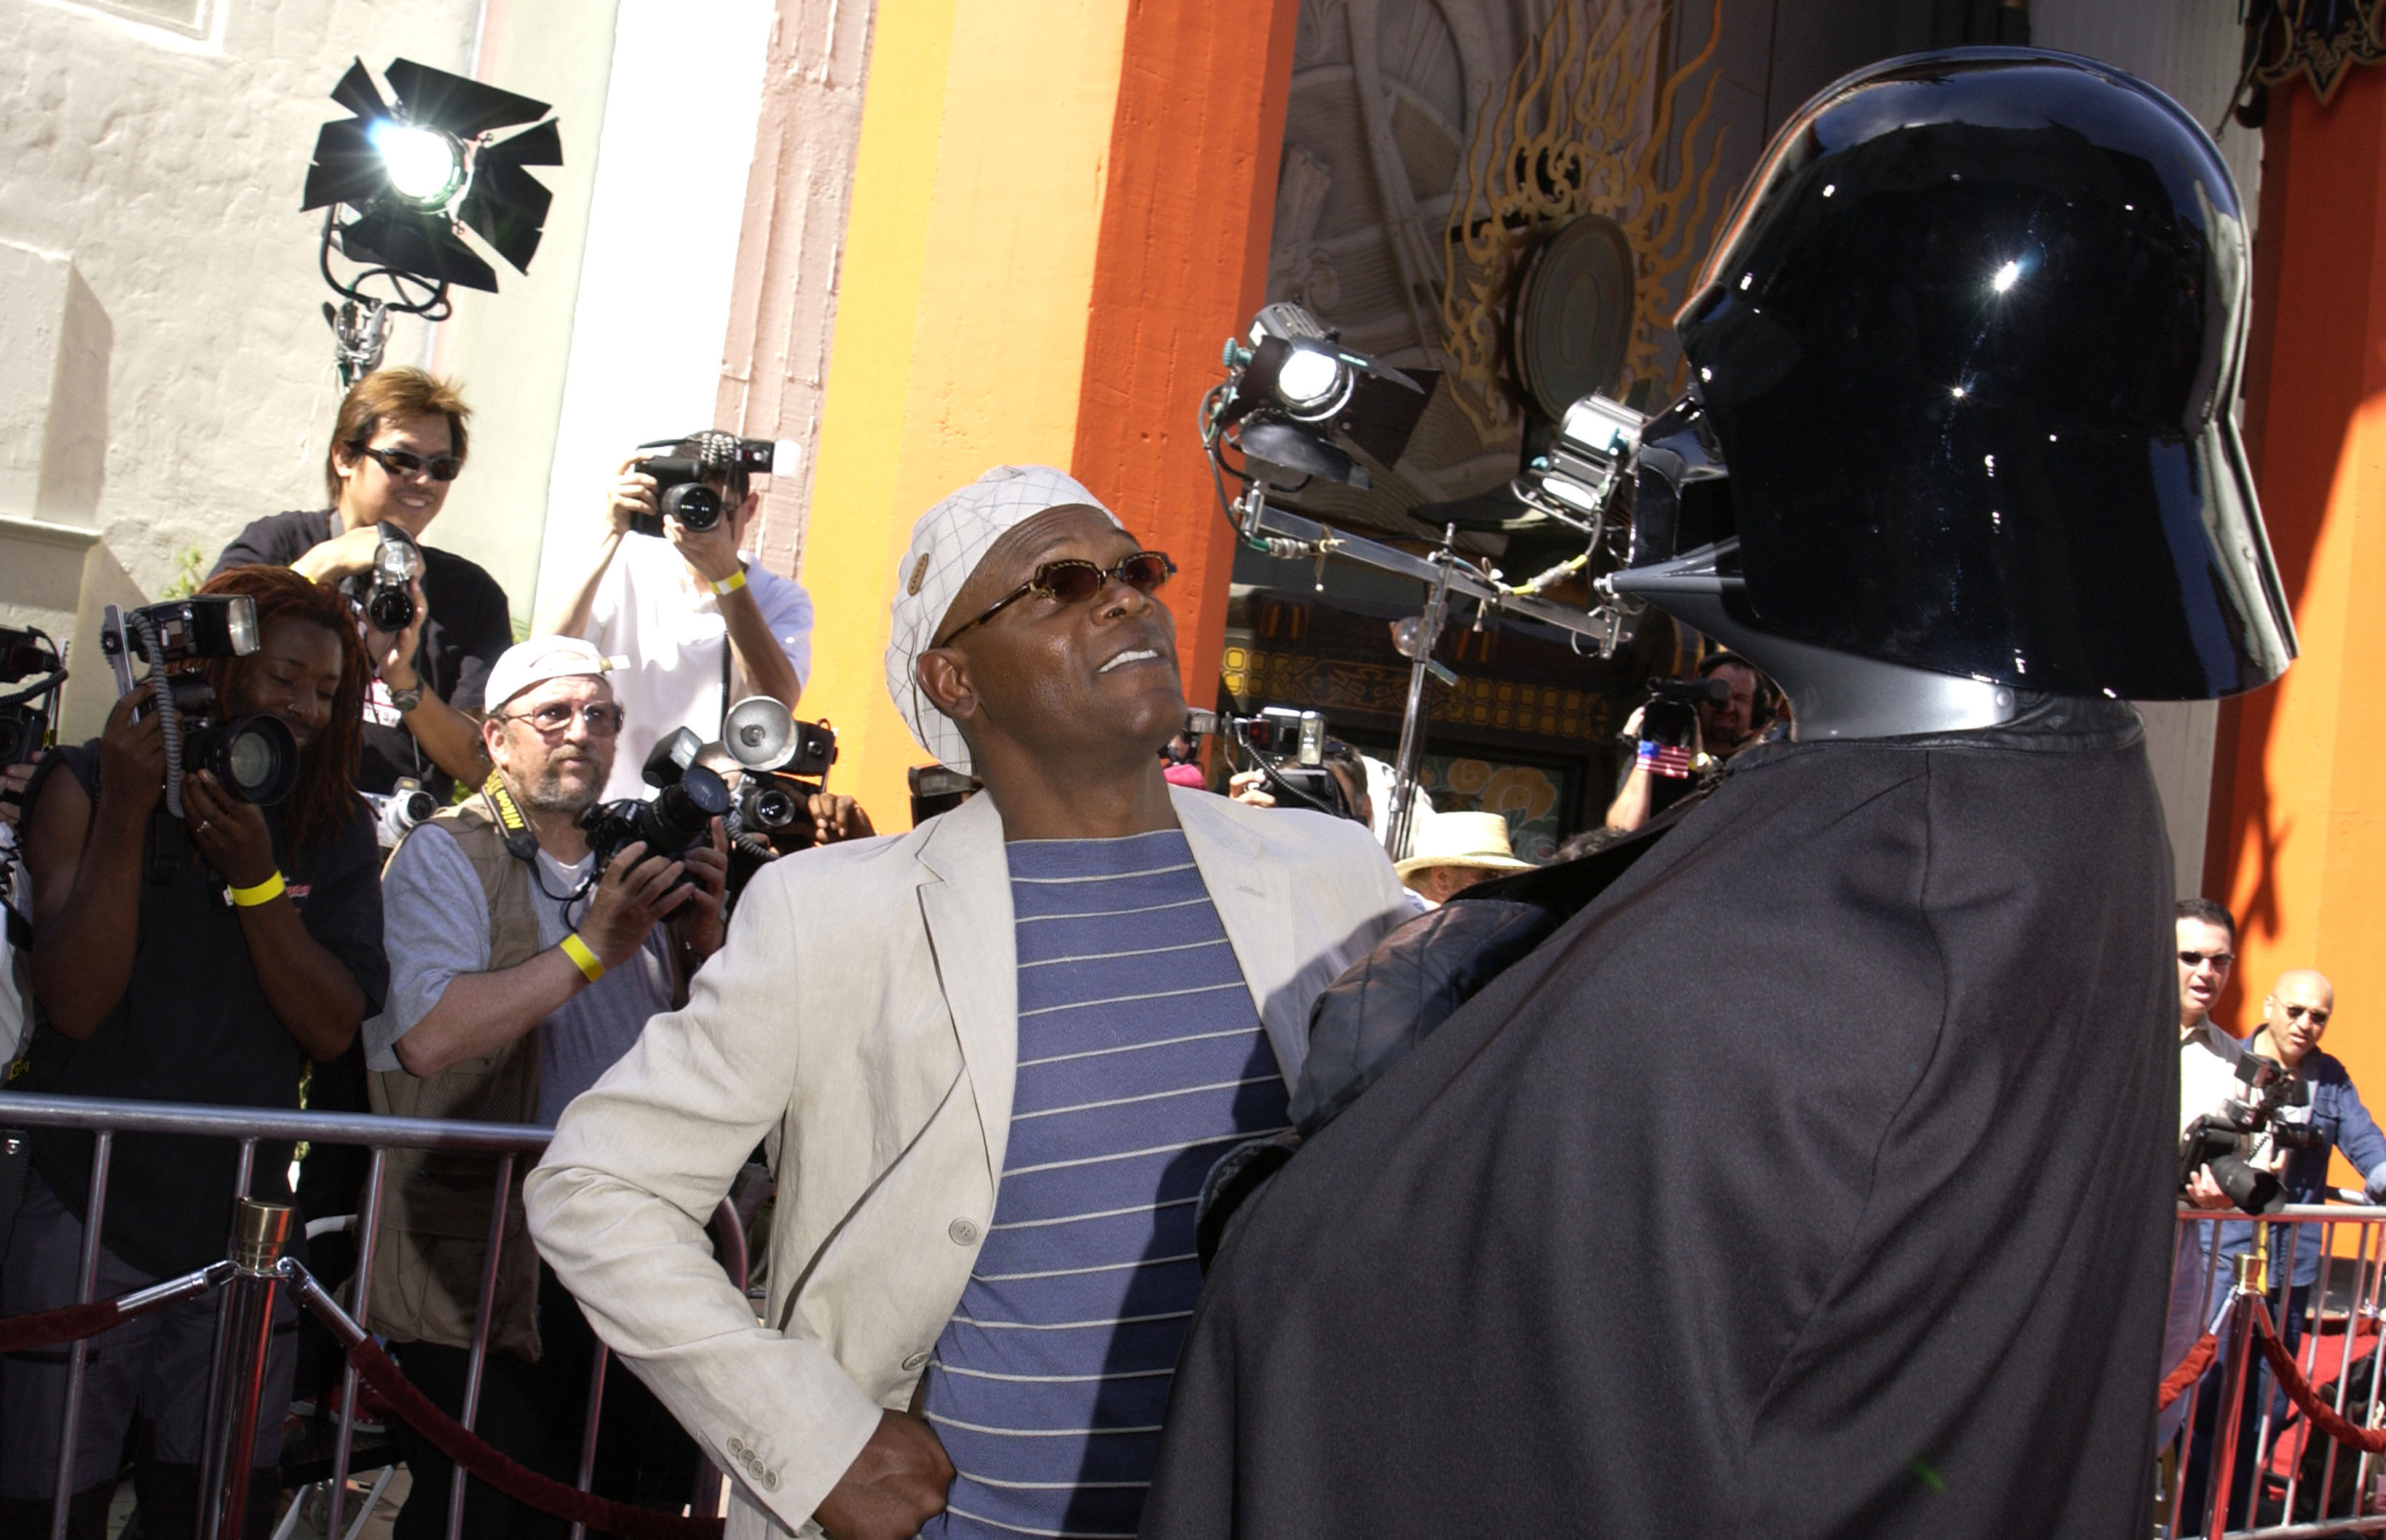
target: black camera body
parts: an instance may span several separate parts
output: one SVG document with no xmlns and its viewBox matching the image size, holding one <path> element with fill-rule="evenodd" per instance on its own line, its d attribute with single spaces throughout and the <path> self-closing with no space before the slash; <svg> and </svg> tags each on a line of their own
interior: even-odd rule
<svg viewBox="0 0 2386 1540">
<path fill-rule="evenodd" d="M 2235 1074 L 2246 1095 L 2228 1102 L 2220 1113 L 2198 1116 L 2181 1136 L 2179 1184 L 2183 1189 L 2198 1169 L 2209 1165 L 2215 1181 L 2241 1211 L 2252 1214 L 2275 1213 L 2285 1205 L 2283 1189 L 2276 1177 L 2254 1165 L 2245 1154 L 2254 1136 L 2267 1130 L 2275 1146 L 2286 1148 L 2316 1148 L 2327 1143 L 2323 1132 L 2304 1121 L 2279 1119 L 2280 1110 L 2311 1105 L 2311 1085 L 2265 1056 L 2248 1053 L 2239 1059 Z"/>
<path fill-rule="evenodd" d="M 983 786 L 971 775 L 938 765 L 911 767 L 907 772 L 912 821 L 915 828 L 932 818 L 958 808 Z"/>
<path fill-rule="evenodd" d="M 195 659 L 239 657 L 255 652 L 260 640 L 253 598 L 240 595 L 202 595 L 123 611 L 110 605 L 104 612 L 99 644 L 115 674 L 120 696 L 134 688 L 129 663 L 135 656 L 146 661 L 158 691 L 150 707 L 170 717 L 170 751 L 184 772 L 206 770 L 233 796 L 258 806 L 278 803 L 295 786 L 299 755 L 295 738 L 284 722 L 267 713 L 225 719 L 213 687 L 198 677 L 164 670 Z M 180 787 L 169 770 L 168 808 L 180 816 Z"/>
<path fill-rule="evenodd" d="M 1195 710 L 1187 713 L 1187 734 L 1196 737 L 1220 732 L 1251 766 L 1262 771 L 1280 805 L 1309 808 L 1344 818 L 1357 817 L 1340 783 L 1325 765 L 1328 736 L 1325 716 L 1318 711 L 1270 706 L 1244 718 Z"/>
<path fill-rule="evenodd" d="M 185 773 L 208 771 L 231 795 L 251 804 L 268 806 L 281 802 L 295 786 L 298 769 L 298 746 L 289 728 L 278 718 L 263 713 L 226 719 L 213 687 L 194 675 L 176 675 L 163 682 L 171 694 L 181 736 L 181 763 Z"/>
<path fill-rule="evenodd" d="M 674 519 L 691 532 L 714 529 L 733 504 L 743 500 L 750 474 L 772 474 L 792 466 L 792 443 L 746 439 L 723 432 L 705 431 L 682 439 L 653 441 L 639 447 L 669 449 L 670 454 L 636 460 L 633 471 L 653 477 L 657 482 L 658 512 L 634 518 L 632 531 L 661 538 L 666 519 Z"/>
<path fill-rule="evenodd" d="M 54 641 L 38 629 L 0 626 L 0 770 L 25 761 L 48 744 L 57 695 L 68 674 Z"/>
<path fill-rule="evenodd" d="M 1692 748 L 1698 745 L 1698 707 L 1702 705 L 1719 705 L 1730 699 L 1729 682 L 1714 678 L 1654 678 L 1649 681 L 1650 697 L 1641 713 L 1640 740 L 1669 747 Z"/>
<path fill-rule="evenodd" d="M 676 859 L 709 838 L 712 819 L 728 817 L 734 806 L 726 783 L 717 772 L 695 761 L 704 746 L 692 732 L 682 729 L 656 745 L 642 768 L 642 779 L 659 790 L 654 799 L 622 799 L 596 804 L 584 812 L 580 821 L 596 859 L 594 870 L 600 875 L 628 844 L 644 842 L 647 855 Z M 694 878 L 684 872 L 675 886 L 693 885 Z"/>
<path fill-rule="evenodd" d="M 775 855 L 808 849 L 817 843 L 817 831 L 810 808 L 810 799 L 823 789 L 819 783 L 798 779 L 787 773 L 747 770 L 742 773 L 736 795 L 737 824 L 741 832 L 764 839 Z"/>
<path fill-rule="evenodd" d="M 377 526 L 382 539 L 370 570 L 350 576 L 343 585 L 343 593 L 360 607 L 374 630 L 393 635 L 412 623 L 418 611 L 409 586 L 422 566 L 418 545 L 402 529 L 385 521 Z"/>
</svg>

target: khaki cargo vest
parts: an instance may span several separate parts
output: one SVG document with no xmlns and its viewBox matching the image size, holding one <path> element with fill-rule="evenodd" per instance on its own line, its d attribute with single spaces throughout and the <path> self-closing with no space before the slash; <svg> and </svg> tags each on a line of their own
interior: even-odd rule
<svg viewBox="0 0 2386 1540">
<path fill-rule="evenodd" d="M 392 1338 L 469 1348 L 479 1296 L 499 1159 L 497 1156 L 392 1148 L 388 1151 L 370 1285 L 370 1326 Z M 377 1114 L 529 1124 L 536 1120 L 541 1033 L 534 1029 L 493 1055 L 457 1064 L 425 1078 L 400 1070 L 370 1074 L 370 1106 Z M 511 856 L 485 794 L 433 817 L 454 838 L 480 879 L 491 918 L 489 971 L 523 963 L 540 950 L 531 864 Z M 536 1308 L 538 1262 L 526 1225 L 521 1184 L 534 1156 L 517 1156 L 508 1193 L 490 1344 L 529 1360 L 540 1355 Z"/>
</svg>

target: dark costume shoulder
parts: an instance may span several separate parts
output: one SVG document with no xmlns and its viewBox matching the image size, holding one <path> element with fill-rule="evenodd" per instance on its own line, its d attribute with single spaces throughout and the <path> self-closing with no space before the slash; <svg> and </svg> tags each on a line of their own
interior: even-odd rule
<svg viewBox="0 0 2386 1540">
<path fill-rule="evenodd" d="M 1786 748 L 1739 770 L 1548 942 L 1493 982 L 1306 1146 L 1233 1221 L 1184 1353 L 1143 1534 L 1149 1540 L 1505 1534 L 1697 1536 L 2105 1536 L 2143 1532 L 2170 1227 L 2176 1072 L 2167 1048 L 2169 855 L 2143 751 L 2101 703 L 2028 731 Z"/>
</svg>

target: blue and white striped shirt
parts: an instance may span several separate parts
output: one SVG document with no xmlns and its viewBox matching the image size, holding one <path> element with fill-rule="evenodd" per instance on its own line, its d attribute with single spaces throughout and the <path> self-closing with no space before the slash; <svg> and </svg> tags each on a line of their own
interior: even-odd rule
<svg viewBox="0 0 2386 1540">
<path fill-rule="evenodd" d="M 1195 1197 L 1212 1164 L 1236 1141 L 1287 1127 L 1287 1091 L 1233 952 L 1182 833 L 1173 830 L 1120 839 L 1012 843 L 1009 847 L 1018 954 L 1018 1065 L 1008 1150 L 994 1217 L 969 1284 L 930 1366 L 925 1409 L 958 1471 L 946 1513 L 921 1532 L 931 1539 L 1014 1535 L 1131 1537 L 1138 1526 L 1175 1360 L 1200 1283 L 1193 1240 Z"/>
</svg>

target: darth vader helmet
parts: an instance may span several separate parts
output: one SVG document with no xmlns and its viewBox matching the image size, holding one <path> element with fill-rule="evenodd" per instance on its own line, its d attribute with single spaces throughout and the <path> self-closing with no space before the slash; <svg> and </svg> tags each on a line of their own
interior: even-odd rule
<svg viewBox="0 0 2386 1540">
<path fill-rule="evenodd" d="M 2294 657 L 2294 635 L 2232 418 L 2244 334 L 2247 242 L 2233 182 L 2202 127 L 2150 85 L 2094 61 L 2030 49 L 1975 48 L 1913 56 L 1870 66 L 1817 95 L 1775 135 L 1676 319 L 1692 377 L 1689 395 L 1646 425 L 1637 469 L 1632 560 L 1608 582 L 1755 658 L 1790 695 L 1801 737 L 1865 737 L 1991 725 L 2015 716 L 2020 693 L 2151 699 L 2211 699 L 2268 683 Z"/>
</svg>

